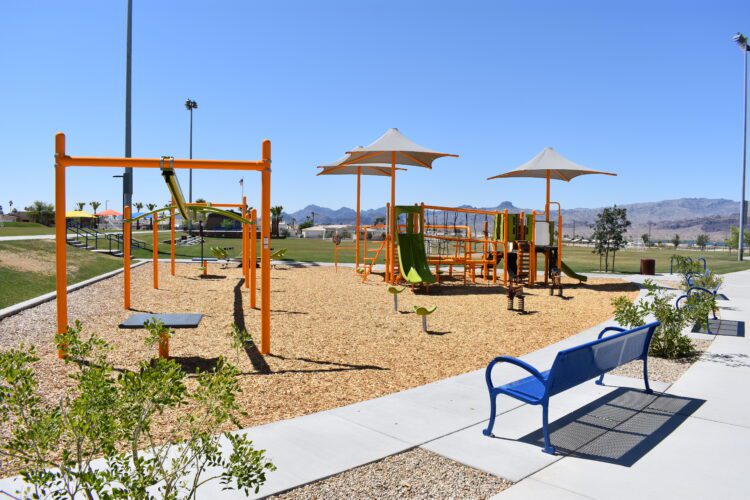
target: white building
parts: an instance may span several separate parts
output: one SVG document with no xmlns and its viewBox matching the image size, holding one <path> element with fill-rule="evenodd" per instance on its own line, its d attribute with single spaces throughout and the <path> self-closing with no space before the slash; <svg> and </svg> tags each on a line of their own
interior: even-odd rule
<svg viewBox="0 0 750 500">
<path fill-rule="evenodd" d="M 336 234 L 343 236 L 341 237 L 347 236 L 354 231 L 354 227 L 350 225 L 332 224 L 330 225 L 318 225 L 303 229 L 302 230 L 303 238 L 331 238 Z"/>
</svg>

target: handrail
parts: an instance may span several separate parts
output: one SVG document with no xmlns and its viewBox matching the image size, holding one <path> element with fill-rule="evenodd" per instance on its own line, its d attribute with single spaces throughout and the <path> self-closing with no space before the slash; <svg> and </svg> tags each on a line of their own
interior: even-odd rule
<svg viewBox="0 0 750 500">
<path fill-rule="evenodd" d="M 510 356 L 498 356 L 491 361 L 488 365 L 485 372 L 485 379 L 490 390 L 494 390 L 495 386 L 492 384 L 491 373 L 495 365 L 503 362 L 515 365 L 527 371 L 543 384 L 546 384 L 545 379 L 539 371 L 531 365 L 518 358 Z"/>
<path fill-rule="evenodd" d="M 620 332 L 624 332 L 628 330 L 627 329 L 620 327 L 611 326 L 603 329 L 599 334 L 597 338 L 600 339 L 604 336 L 604 334 L 610 331 Z"/>
</svg>

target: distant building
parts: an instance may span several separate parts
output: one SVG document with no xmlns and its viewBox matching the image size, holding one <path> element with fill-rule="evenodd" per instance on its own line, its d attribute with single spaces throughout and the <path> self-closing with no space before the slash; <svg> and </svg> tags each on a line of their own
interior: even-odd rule
<svg viewBox="0 0 750 500">
<path fill-rule="evenodd" d="M 312 226 L 308 228 L 302 229 L 303 238 L 319 238 L 317 239 L 331 238 L 336 234 L 338 234 L 344 238 L 348 237 L 354 231 L 354 227 L 351 225 L 332 224 L 330 225 L 320 225 Z"/>
</svg>

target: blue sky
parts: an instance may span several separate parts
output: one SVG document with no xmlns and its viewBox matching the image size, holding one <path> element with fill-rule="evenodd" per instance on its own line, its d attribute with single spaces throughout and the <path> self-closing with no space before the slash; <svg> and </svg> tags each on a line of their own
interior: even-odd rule
<svg viewBox="0 0 750 500">
<path fill-rule="evenodd" d="M 485 181 L 487 177 L 517 166 L 549 146 L 582 165 L 619 172 L 619 177 L 589 176 L 553 184 L 553 197 L 569 208 L 687 197 L 740 198 L 742 58 L 730 38 L 736 31 L 750 32 L 750 2 L 744 1 L 553 1 L 272 1 L 134 1 L 133 156 L 188 155 L 188 113 L 182 104 L 187 97 L 195 99 L 194 157 L 229 159 L 258 159 L 263 137 L 273 142 L 273 201 L 291 212 L 311 203 L 337 208 L 354 205 L 354 177 L 314 177 L 316 165 L 334 160 L 355 145 L 366 145 L 394 126 L 419 144 L 461 156 L 437 161 L 432 171 L 415 167 L 397 176 L 398 203 L 492 206 L 507 199 L 522 207 L 542 207 L 545 183 L 533 179 Z M 53 138 L 56 131 L 65 131 L 70 155 L 122 156 L 124 149 L 125 1 L 53 1 L 0 3 L 0 202 L 6 210 L 10 198 L 18 209 L 36 199 L 53 201 Z M 78 168 L 68 173 L 68 202 L 108 201 L 110 207 L 121 208 L 119 170 Z M 219 203 L 239 199 L 238 173 L 195 172 L 194 194 Z M 137 170 L 134 201 L 165 203 L 169 195 L 157 171 Z M 363 183 L 363 208 L 382 206 L 389 197 L 388 179 L 368 178 Z M 244 182 L 252 204 L 258 204 L 259 175 L 249 173 Z M 187 175 L 181 171 L 181 183 L 187 191 Z"/>
</svg>

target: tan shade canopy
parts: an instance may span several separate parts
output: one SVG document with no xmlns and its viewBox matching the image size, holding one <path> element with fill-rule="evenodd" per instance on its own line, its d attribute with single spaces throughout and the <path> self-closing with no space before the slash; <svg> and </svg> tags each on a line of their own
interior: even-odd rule
<svg viewBox="0 0 750 500">
<path fill-rule="evenodd" d="M 548 171 L 550 179 L 562 180 L 568 182 L 577 176 L 591 174 L 601 174 L 615 176 L 618 174 L 609 172 L 590 169 L 579 165 L 569 160 L 558 153 L 552 147 L 547 147 L 533 158 L 522 165 L 511 171 L 488 178 L 488 180 L 498 178 L 520 177 L 529 178 L 546 178 Z"/>
<path fill-rule="evenodd" d="M 415 143 L 400 133 L 398 129 L 392 127 L 378 139 L 366 147 L 347 152 L 351 156 L 344 164 L 394 164 L 431 168 L 433 160 L 443 157 L 457 157 L 458 155 L 436 152 Z"/>
<path fill-rule="evenodd" d="M 317 167 L 323 169 L 316 175 L 357 175 L 384 176 L 391 177 L 391 163 L 373 164 L 347 164 L 346 162 L 351 159 L 351 154 L 347 154 L 335 162 Z M 360 146 L 352 150 L 355 152 L 364 149 Z"/>
</svg>

